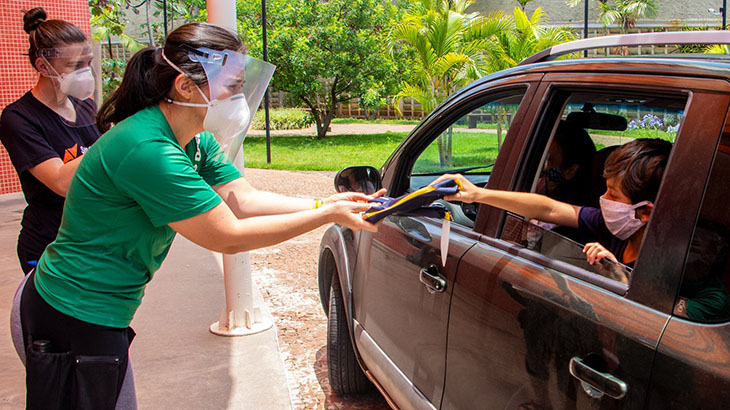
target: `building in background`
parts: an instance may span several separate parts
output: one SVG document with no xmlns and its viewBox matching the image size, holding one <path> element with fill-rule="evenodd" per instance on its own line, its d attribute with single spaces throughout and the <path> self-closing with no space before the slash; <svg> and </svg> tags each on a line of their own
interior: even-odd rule
<svg viewBox="0 0 730 410">
<path fill-rule="evenodd" d="M 28 36 L 23 29 L 23 15 L 25 10 L 41 6 L 46 10 L 49 19 L 62 19 L 77 25 L 90 39 L 90 20 L 88 0 L 11 0 L 0 1 L 0 36 L 3 40 L 0 44 L 0 110 L 20 97 L 34 86 L 37 80 L 37 72 L 31 67 L 27 54 L 29 45 Z M 0 194 L 18 192 L 21 188 L 16 172 L 10 161 L 7 151 L 0 145 Z"/>
</svg>

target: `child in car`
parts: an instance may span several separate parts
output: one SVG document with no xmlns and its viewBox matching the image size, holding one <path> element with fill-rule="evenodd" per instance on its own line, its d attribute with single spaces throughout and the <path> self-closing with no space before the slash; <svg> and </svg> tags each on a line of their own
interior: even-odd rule
<svg viewBox="0 0 730 410">
<path fill-rule="evenodd" d="M 576 228 L 588 239 L 583 251 L 589 263 L 593 265 L 606 257 L 632 267 L 637 257 L 644 236 L 646 224 L 650 217 L 672 146 L 670 142 L 656 139 L 637 139 L 619 147 L 609 155 L 606 161 L 603 176 L 606 181 L 607 190 L 600 199 L 600 208 L 584 207 L 561 202 L 540 194 L 495 190 L 477 187 L 461 175 L 446 174 L 438 178 L 434 183 L 449 179 L 458 179 L 463 187 L 459 192 L 443 199 L 470 203 L 476 202 L 494 206 L 527 217 L 554 224 Z"/>
</svg>

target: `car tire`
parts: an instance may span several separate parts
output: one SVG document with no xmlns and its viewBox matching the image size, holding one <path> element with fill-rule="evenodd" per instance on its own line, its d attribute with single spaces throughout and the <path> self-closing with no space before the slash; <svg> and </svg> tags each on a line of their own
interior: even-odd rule
<svg viewBox="0 0 730 410">
<path fill-rule="evenodd" d="M 338 395 L 362 394 L 371 390 L 373 386 L 360 367 L 355 356 L 350 336 L 343 299 L 336 271 L 332 279 L 330 289 L 327 342 L 328 371 L 330 387 Z"/>
</svg>

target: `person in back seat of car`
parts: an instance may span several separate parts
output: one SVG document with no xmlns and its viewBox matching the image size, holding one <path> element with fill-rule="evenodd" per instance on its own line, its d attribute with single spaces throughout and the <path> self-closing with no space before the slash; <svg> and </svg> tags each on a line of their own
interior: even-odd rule
<svg viewBox="0 0 730 410">
<path fill-rule="evenodd" d="M 444 174 L 434 184 L 447 179 L 458 179 L 464 187 L 456 194 L 443 199 L 464 202 L 477 202 L 497 207 L 526 217 L 579 229 L 588 241 L 583 250 L 589 263 L 594 264 L 607 257 L 632 267 L 637 257 L 645 231 L 645 226 L 650 217 L 672 146 L 670 142 L 656 139 L 636 139 L 618 148 L 607 157 L 604 173 L 607 189 L 600 199 L 600 208 L 582 207 L 558 201 L 543 195 L 532 193 L 504 191 L 481 188 L 474 185 L 461 175 Z"/>
<path fill-rule="evenodd" d="M 591 188 L 590 190 L 592 160 L 596 152 L 596 148 L 588 133 L 584 129 L 567 122 L 561 121 L 549 148 L 548 155 L 535 192 L 542 194 L 559 201 L 581 206 L 588 206 L 591 201 Z"/>
</svg>

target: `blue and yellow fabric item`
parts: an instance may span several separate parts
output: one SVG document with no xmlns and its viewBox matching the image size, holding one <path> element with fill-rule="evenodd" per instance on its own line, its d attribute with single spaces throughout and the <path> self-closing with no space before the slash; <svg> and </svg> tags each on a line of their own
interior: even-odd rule
<svg viewBox="0 0 730 410">
<path fill-rule="evenodd" d="M 379 197 L 369 201 L 375 204 L 361 216 L 362 218 L 371 223 L 376 223 L 388 215 L 411 216 L 421 216 L 439 218 L 451 220 L 451 214 L 442 204 L 432 204 L 433 201 L 440 199 L 447 195 L 452 195 L 458 192 L 462 187 L 458 180 L 450 179 L 434 185 L 429 185 L 421 188 L 415 191 L 396 198 L 385 197 Z"/>
</svg>

